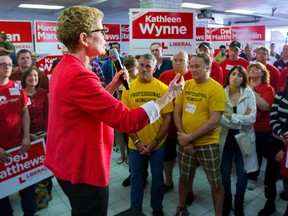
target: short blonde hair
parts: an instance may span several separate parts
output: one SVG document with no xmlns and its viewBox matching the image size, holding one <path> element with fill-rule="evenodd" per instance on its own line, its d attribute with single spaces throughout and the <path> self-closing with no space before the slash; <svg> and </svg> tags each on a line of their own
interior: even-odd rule
<svg viewBox="0 0 288 216">
<path fill-rule="evenodd" d="M 247 71 L 251 70 L 252 67 L 256 67 L 256 68 L 261 70 L 263 73 L 262 80 L 261 78 L 262 83 L 266 83 L 269 84 L 270 80 L 270 76 L 269 72 L 264 64 L 263 64 L 259 62 L 252 62 L 254 63 L 250 63 L 247 69 L 249 70 Z"/>
<path fill-rule="evenodd" d="M 92 30 L 96 27 L 95 25 L 98 21 L 102 19 L 104 15 L 101 11 L 96 8 L 89 7 L 85 6 L 72 6 L 61 12 L 63 13 L 59 16 L 56 28 L 56 32 L 58 40 L 64 44 L 68 49 L 71 52 L 75 51 L 78 46 L 79 35 L 83 32 L 90 35 Z"/>
</svg>

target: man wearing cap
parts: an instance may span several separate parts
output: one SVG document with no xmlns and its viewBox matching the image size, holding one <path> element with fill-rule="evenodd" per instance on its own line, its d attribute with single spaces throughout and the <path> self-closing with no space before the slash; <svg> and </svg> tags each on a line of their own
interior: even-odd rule
<svg viewBox="0 0 288 216">
<path fill-rule="evenodd" d="M 216 81 L 222 85 L 223 85 L 223 73 L 222 69 L 218 63 L 214 61 L 212 61 L 212 64 L 210 73 L 210 77 L 214 79 Z M 213 49 L 210 44 L 211 43 L 205 42 L 203 42 L 199 44 L 198 48 L 198 52 L 204 53 L 208 54 L 212 59 L 213 53 Z"/>
<path fill-rule="evenodd" d="M 220 63 L 220 65 L 223 71 L 223 83 L 225 83 L 225 80 L 230 71 L 232 67 L 238 65 L 244 67 L 246 70 L 250 62 L 240 57 L 239 56 L 241 49 L 241 44 L 237 41 L 233 41 L 229 46 L 228 53 L 229 57 L 225 60 Z"/>
<path fill-rule="evenodd" d="M 215 61 L 219 63 L 226 59 L 227 58 L 226 47 L 225 45 L 220 45 L 219 49 L 220 51 L 220 53 L 215 57 Z"/>
<path fill-rule="evenodd" d="M 172 61 L 163 57 L 163 51 L 162 46 L 160 42 L 153 42 L 150 46 L 150 48 L 151 54 L 155 56 L 157 60 L 156 70 L 154 74 L 152 75 L 156 78 L 158 78 L 162 72 L 166 71 L 167 70 L 173 69 L 172 65 Z"/>
</svg>

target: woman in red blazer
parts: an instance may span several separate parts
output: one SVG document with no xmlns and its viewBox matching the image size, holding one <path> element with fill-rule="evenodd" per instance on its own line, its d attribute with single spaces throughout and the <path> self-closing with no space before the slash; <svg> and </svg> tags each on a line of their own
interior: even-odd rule
<svg viewBox="0 0 288 216">
<path fill-rule="evenodd" d="M 131 110 L 115 99 L 111 94 L 121 85 L 120 76 L 128 77 L 123 70 L 116 74 L 111 83 L 104 89 L 96 75 L 86 67 L 91 57 L 100 55 L 105 53 L 105 43 L 108 38 L 105 34 L 106 30 L 102 24 L 103 13 L 97 9 L 84 6 L 72 6 L 64 11 L 58 19 L 56 30 L 58 40 L 68 48 L 68 54 L 65 54 L 54 70 L 50 82 L 48 132 L 46 157 L 44 163 L 55 175 L 64 192 L 68 196 L 72 209 L 72 215 L 92 215 L 103 216 L 107 215 L 108 201 L 108 185 L 113 139 L 113 128 L 126 133 L 132 133 L 140 130 L 150 123 L 154 122 L 159 116 L 159 110 L 180 93 L 184 84 L 183 77 L 178 85 L 176 82 L 180 76 L 176 76 L 165 95 L 157 100 L 149 102 L 141 107 Z"/>
</svg>

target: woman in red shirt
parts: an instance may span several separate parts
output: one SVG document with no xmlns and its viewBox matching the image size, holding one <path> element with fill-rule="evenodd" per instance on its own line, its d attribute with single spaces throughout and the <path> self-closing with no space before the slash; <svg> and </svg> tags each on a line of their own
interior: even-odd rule
<svg viewBox="0 0 288 216">
<path fill-rule="evenodd" d="M 30 137 L 31 141 L 33 141 L 42 138 L 46 138 L 47 134 L 48 112 L 48 95 L 45 89 L 39 87 L 41 77 L 37 68 L 32 66 L 25 69 L 22 75 L 21 80 L 21 84 L 28 97 L 28 104 L 27 104 L 29 112 L 30 120 Z M 47 185 L 48 194 L 47 199 L 49 202 L 52 198 L 51 194 L 52 188 L 52 183 L 51 178 L 46 178 L 42 183 Z"/>
</svg>

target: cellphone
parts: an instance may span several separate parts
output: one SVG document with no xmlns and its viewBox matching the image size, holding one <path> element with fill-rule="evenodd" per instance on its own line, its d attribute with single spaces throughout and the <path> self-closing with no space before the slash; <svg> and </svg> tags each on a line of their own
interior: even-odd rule
<svg viewBox="0 0 288 216">
<path fill-rule="evenodd" d="M 41 132 L 37 132 L 36 135 L 38 136 L 44 133 L 46 131 L 39 131 Z"/>
</svg>

